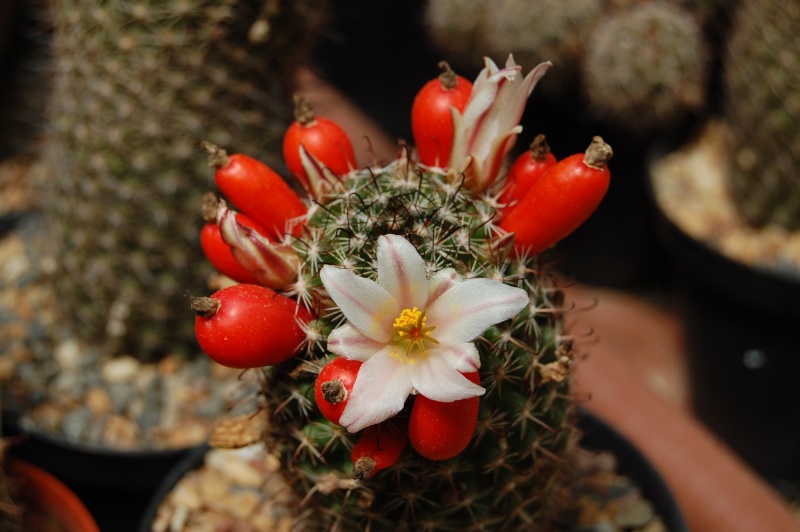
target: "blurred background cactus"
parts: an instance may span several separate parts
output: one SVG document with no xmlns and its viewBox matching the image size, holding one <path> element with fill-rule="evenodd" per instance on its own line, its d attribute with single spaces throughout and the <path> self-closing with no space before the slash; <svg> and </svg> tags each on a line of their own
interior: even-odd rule
<svg viewBox="0 0 800 532">
<path fill-rule="evenodd" d="M 54 275 L 63 326 L 114 355 L 123 352 L 146 359 L 187 348 L 193 340 L 192 325 L 181 311 L 188 303 L 188 294 L 203 291 L 208 273 L 198 241 L 200 195 L 208 188 L 209 171 L 198 147 L 203 139 L 238 149 L 279 167 L 280 142 L 291 116 L 291 95 L 294 69 L 307 55 L 325 15 L 325 0 L 284 1 L 256 0 L 142 2 L 117 0 L 100 3 L 65 0 L 53 5 L 55 67 L 57 71 L 49 114 L 51 133 L 47 148 L 47 175 L 42 192 L 44 208 L 52 224 L 58 271 Z"/>
<path fill-rule="evenodd" d="M 724 65 L 724 117 L 729 133 L 730 161 L 729 182 L 735 201 L 746 220 L 757 227 L 772 224 L 792 230 L 800 228 L 800 3 L 772 0 L 743 0 L 733 22 Z"/>
<path fill-rule="evenodd" d="M 612 0 L 581 0 L 572 2 L 504 0 L 490 4 L 456 0 L 428 0 L 424 12 L 424 20 L 432 42 L 454 64 L 481 64 L 479 55 L 513 53 L 519 63 L 528 67 L 544 60 L 551 60 L 555 65 L 542 89 L 547 96 L 557 100 L 561 92 L 567 100 L 579 92 L 587 96 L 589 113 L 599 121 L 637 132 L 670 128 L 686 114 L 700 110 L 705 105 L 709 56 L 703 26 L 716 12 L 716 3 L 687 0 L 683 2 Z"/>
<path fill-rule="evenodd" d="M 582 64 L 583 85 L 591 111 L 602 120 L 622 128 L 641 132 L 675 125 L 691 113 L 696 113 L 705 106 L 709 57 L 703 35 L 695 18 L 679 6 L 660 2 L 640 4 L 602 18 L 590 34 Z"/>
</svg>

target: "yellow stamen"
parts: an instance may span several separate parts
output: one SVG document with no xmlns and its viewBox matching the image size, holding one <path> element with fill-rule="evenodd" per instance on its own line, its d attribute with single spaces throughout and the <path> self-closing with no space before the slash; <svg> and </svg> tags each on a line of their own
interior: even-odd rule
<svg viewBox="0 0 800 532">
<path fill-rule="evenodd" d="M 425 355 L 425 343 L 428 342 L 438 344 L 437 340 L 429 335 L 436 327 L 426 327 L 426 320 L 425 311 L 420 311 L 416 306 L 411 309 L 404 309 L 396 320 L 393 325 L 396 333 L 392 340 L 394 343 L 406 343 L 406 359 L 410 362 L 414 362 L 414 357 Z"/>
</svg>

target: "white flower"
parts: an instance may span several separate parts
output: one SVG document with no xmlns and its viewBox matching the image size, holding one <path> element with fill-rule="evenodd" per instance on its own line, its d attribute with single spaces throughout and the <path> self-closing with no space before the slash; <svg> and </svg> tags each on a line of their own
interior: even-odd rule
<svg viewBox="0 0 800 532">
<path fill-rule="evenodd" d="M 410 242 L 398 235 L 379 236 L 377 247 L 377 282 L 358 276 L 350 270 L 327 265 L 321 271 L 321 279 L 329 294 L 348 321 L 328 335 L 328 351 L 347 358 L 363 361 L 340 423 L 353 433 L 389 418 L 401 411 L 409 394 L 418 393 L 439 402 L 450 402 L 483 394 L 485 390 L 467 379 L 462 373 L 475 371 L 481 366 L 478 350 L 472 341 L 490 326 L 513 317 L 530 302 L 527 292 L 491 279 L 463 279 L 452 269 L 444 269 L 427 279 L 425 262 Z"/>
<path fill-rule="evenodd" d="M 485 190 L 496 178 L 500 170 L 504 157 L 513 146 L 522 128 L 519 124 L 528 98 L 536 84 L 552 65 L 549 61 L 541 63 L 523 78 L 520 69 L 510 54 L 504 68 L 500 70 L 490 58 L 485 58 L 485 67 L 475 80 L 470 98 L 462 114 L 451 107 L 454 127 L 454 141 L 450 157 L 450 166 L 466 175 L 466 184 L 476 191 Z"/>
</svg>

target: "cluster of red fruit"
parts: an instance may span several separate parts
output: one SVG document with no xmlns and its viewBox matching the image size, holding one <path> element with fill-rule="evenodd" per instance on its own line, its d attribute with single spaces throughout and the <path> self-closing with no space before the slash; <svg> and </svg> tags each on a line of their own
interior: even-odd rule
<svg viewBox="0 0 800 532">
<path fill-rule="evenodd" d="M 196 298 L 196 338 L 206 354 L 220 364 L 241 369 L 279 364 L 294 356 L 306 340 L 305 325 L 313 318 L 308 310 L 294 300 L 265 285 L 254 266 L 239 259 L 212 214 L 201 232 L 201 243 L 208 260 L 220 272 L 241 284 L 222 289 L 208 298 Z M 514 235 L 515 251 L 528 255 L 538 254 L 569 234 L 590 216 L 602 199 L 609 185 L 609 173 L 606 163 L 612 152 L 597 136 L 585 154 L 575 154 L 558 162 L 541 135 L 512 165 L 502 188 L 495 197 L 500 207 L 498 228 Z M 267 165 L 244 154 L 229 155 L 207 144 L 216 185 L 223 196 L 239 209 L 234 218 L 242 230 L 256 234 L 258 241 L 278 244 L 301 234 L 308 205 Z M 398 426 L 399 421 L 391 420 L 365 429 L 353 451 L 356 476 L 366 477 L 396 461 L 410 437 L 419 453 L 433 460 L 449 459 L 464 449 L 472 437 L 478 413 L 478 397 L 447 403 L 438 403 L 423 397 L 416 397 L 417 420 L 412 416 L 408 426 Z M 307 103 L 298 97 L 296 119 L 284 136 L 283 153 L 288 169 L 312 200 L 321 201 L 332 189 L 319 180 L 342 179 L 357 167 L 352 145 L 342 128 L 329 119 L 314 116 Z M 417 95 L 412 108 L 412 126 L 418 163 L 424 168 L 448 172 L 454 135 L 452 108 L 462 113 L 470 100 L 473 83 L 453 73 L 445 63 L 442 75 L 426 84 Z M 316 400 L 322 414 L 333 423 L 338 423 L 361 363 L 337 356 L 323 368 L 316 382 Z M 466 376 L 478 384 L 478 372 Z"/>
</svg>

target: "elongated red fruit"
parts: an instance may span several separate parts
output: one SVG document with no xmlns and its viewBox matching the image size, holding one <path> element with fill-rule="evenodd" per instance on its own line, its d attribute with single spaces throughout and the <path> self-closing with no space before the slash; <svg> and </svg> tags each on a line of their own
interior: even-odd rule
<svg viewBox="0 0 800 532">
<path fill-rule="evenodd" d="M 499 203 L 507 205 L 512 202 L 517 202 L 523 198 L 530 188 L 544 173 L 548 169 L 556 163 L 556 158 L 551 152 L 544 135 L 540 134 L 533 139 L 529 149 L 518 157 L 511 166 L 503 192 L 499 199 Z M 507 214 L 514 206 L 504 208 L 503 214 Z"/>
<path fill-rule="evenodd" d="M 228 155 L 225 151 L 205 141 L 202 146 L 209 152 L 209 166 L 216 169 L 214 176 L 217 186 L 224 196 L 242 212 L 251 217 L 272 237 L 279 240 L 285 235 L 288 221 L 303 216 L 306 212 L 306 207 L 297 195 L 281 177 L 268 166 L 262 162 L 243 154 Z M 299 234 L 300 225 L 293 229 L 293 234 Z"/>
<path fill-rule="evenodd" d="M 395 464 L 399 459 L 408 442 L 407 423 L 402 419 L 395 417 L 364 429 L 352 450 L 351 457 L 354 465 L 352 477 L 358 479 L 369 478 L 379 471 Z"/>
<path fill-rule="evenodd" d="M 283 141 L 283 154 L 286 165 L 290 172 L 312 196 L 316 195 L 314 184 L 310 182 L 309 177 L 303 165 L 299 149 L 301 144 L 308 153 L 339 177 L 356 168 L 356 161 L 353 146 L 345 131 L 335 122 L 329 119 L 315 115 L 310 105 L 300 94 L 294 96 L 295 104 L 295 120 L 286 131 Z"/>
<path fill-rule="evenodd" d="M 220 290 L 209 297 L 192 298 L 192 309 L 196 312 L 195 333 L 201 349 L 213 360 L 222 365 L 235 368 L 250 368 L 274 365 L 289 359 L 298 352 L 306 336 L 301 324 L 310 320 L 309 314 L 293 300 L 277 293 L 266 287 L 248 284 L 238 284 Z"/>
<path fill-rule="evenodd" d="M 315 384 L 315 397 L 318 407 L 323 415 L 330 421 L 337 424 L 346 406 L 362 362 L 341 357 L 337 357 L 326 364 L 320 372 Z"/>
<path fill-rule="evenodd" d="M 209 192 L 203 199 L 203 217 L 206 221 L 201 231 L 200 238 L 201 246 L 207 259 L 218 272 L 240 283 L 253 284 L 259 284 L 255 276 L 236 260 L 230 248 L 222 239 L 219 226 L 216 222 L 216 218 L 219 201 L 215 195 Z M 257 231 L 266 237 L 264 230 L 253 220 L 243 213 L 236 213 L 236 220 L 240 223 Z"/>
<path fill-rule="evenodd" d="M 431 460 L 444 460 L 452 458 L 459 454 L 467 447 L 473 436 L 477 422 L 480 400 L 478 396 L 451 402 L 439 402 L 420 395 L 414 399 L 409 422 L 409 439 L 413 448 L 422 456 Z M 479 372 L 470 372 L 463 375 L 476 384 L 479 384 Z"/>
<path fill-rule="evenodd" d="M 517 205 L 500 220 L 499 227 L 508 232 L 515 234 L 514 247 L 519 251 L 531 254 L 536 254 L 548 248 L 571 233 L 587 220 L 596 209 L 606 194 L 610 181 L 610 172 L 606 164 L 613 154 L 610 146 L 597 135 L 584 154 L 576 154 L 563 159 L 548 169 L 531 187 Z"/>
<path fill-rule="evenodd" d="M 412 106 L 411 123 L 413 136 L 419 161 L 424 165 L 444 168 L 448 166 L 453 143 L 453 122 L 450 108 L 453 107 L 459 111 L 463 111 L 472 93 L 472 82 L 454 73 L 447 62 L 443 61 L 438 64 L 442 72 L 438 77 L 425 84 L 416 96 Z"/>
</svg>

